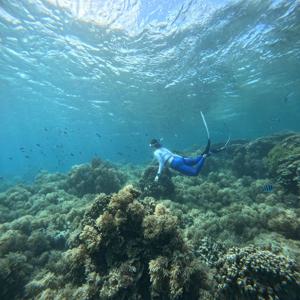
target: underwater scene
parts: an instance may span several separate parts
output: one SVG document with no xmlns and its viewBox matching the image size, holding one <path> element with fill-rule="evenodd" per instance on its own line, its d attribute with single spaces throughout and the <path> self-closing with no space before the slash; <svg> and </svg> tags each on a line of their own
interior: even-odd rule
<svg viewBox="0 0 300 300">
<path fill-rule="evenodd" d="M 75 300 L 300 300 L 300 0 L 0 0 L 0 299 Z"/>
</svg>

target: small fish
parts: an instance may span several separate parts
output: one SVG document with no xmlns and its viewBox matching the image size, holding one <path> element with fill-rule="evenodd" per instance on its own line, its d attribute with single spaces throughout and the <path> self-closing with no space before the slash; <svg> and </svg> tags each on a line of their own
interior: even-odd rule
<svg viewBox="0 0 300 300">
<path fill-rule="evenodd" d="M 27 155 L 25 155 L 25 158 L 27 159 L 31 158 Z"/>
<path fill-rule="evenodd" d="M 289 92 L 284 98 L 284 102 L 286 103 L 290 101 L 291 97 L 294 93 L 295 92 Z"/>
<path fill-rule="evenodd" d="M 275 117 L 275 116 L 271 118 L 272 123 L 273 122 L 277 122 L 280 123 L 281 119 L 279 117 Z"/>
<path fill-rule="evenodd" d="M 45 126 L 44 131 L 48 131 L 48 130 Z"/>
<path fill-rule="evenodd" d="M 271 184 L 266 184 L 262 187 L 262 191 L 265 192 L 272 192 L 273 190 L 273 185 Z"/>
<path fill-rule="evenodd" d="M 63 131 L 63 132 L 66 136 L 68 134 L 67 131 Z"/>
<path fill-rule="evenodd" d="M 74 154 L 72 153 L 70 153 L 70 156 L 74 157 Z"/>
<path fill-rule="evenodd" d="M 82 155 L 82 152 L 80 150 L 79 155 Z"/>
<path fill-rule="evenodd" d="M 23 147 L 19 147 L 19 150 L 23 152 L 25 151 L 25 148 Z"/>
<path fill-rule="evenodd" d="M 2 176 L 0 176 L 0 180 L 4 180 L 4 177 Z"/>
<path fill-rule="evenodd" d="M 12 160 L 13 160 L 13 157 L 10 157 L 7 159 Z"/>
<path fill-rule="evenodd" d="M 117 152 L 118 155 L 122 156 L 124 154 L 121 152 Z"/>
<path fill-rule="evenodd" d="M 41 147 L 41 145 L 37 143 L 36 145 L 37 147 Z"/>
<path fill-rule="evenodd" d="M 101 137 L 102 136 L 98 133 L 96 133 L 96 137 L 97 135 L 100 139 Z"/>
</svg>

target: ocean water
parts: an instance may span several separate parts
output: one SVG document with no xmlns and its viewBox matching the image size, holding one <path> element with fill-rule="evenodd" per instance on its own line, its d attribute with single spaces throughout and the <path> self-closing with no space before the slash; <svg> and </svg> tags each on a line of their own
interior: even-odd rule
<svg viewBox="0 0 300 300">
<path fill-rule="evenodd" d="M 170 148 L 182 150 L 195 145 L 204 146 L 206 138 L 199 111 L 205 113 L 214 142 L 225 141 L 229 132 L 234 139 L 253 138 L 282 131 L 299 131 L 300 107 L 300 22 L 299 1 L 225 1 L 218 0 L 196 1 L 73 1 L 61 0 L 26 1 L 2 0 L 0 7 L 0 70 L 1 124 L 0 135 L 1 145 L 0 166 L 1 176 L 31 178 L 41 169 L 53 171 L 67 171 L 72 165 L 88 161 L 96 155 L 118 163 L 146 163 L 151 156 L 148 146 L 149 138 L 162 138 Z"/>
<path fill-rule="evenodd" d="M 255 299 L 300 300 L 300 0 L 0 0 L 0 300 L 34 299 L 39 300 L 250 300 Z M 207 142 L 207 133 L 201 117 L 202 111 L 207 122 L 213 147 L 223 146 L 229 136 L 231 140 L 224 151 L 208 157 L 198 176 L 190 177 L 165 167 L 158 181 L 154 181 L 158 167 L 149 144 L 152 138 L 161 139 L 161 143 L 174 152 L 191 157 L 201 154 Z"/>
</svg>

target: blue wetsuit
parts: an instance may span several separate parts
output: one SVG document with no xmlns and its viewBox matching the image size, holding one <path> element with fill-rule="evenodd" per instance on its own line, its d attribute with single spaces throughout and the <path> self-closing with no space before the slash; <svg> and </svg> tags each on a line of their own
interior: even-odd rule
<svg viewBox="0 0 300 300">
<path fill-rule="evenodd" d="M 203 166 L 206 158 L 201 155 L 195 158 L 188 158 L 177 156 L 173 159 L 170 165 L 171 168 L 180 172 L 185 175 L 190 176 L 197 176 L 201 170 Z"/>
<path fill-rule="evenodd" d="M 201 170 L 203 166 L 205 161 L 205 157 L 202 155 L 199 156 L 194 158 L 189 158 L 183 157 L 173 153 L 166 148 L 162 147 L 160 147 L 154 151 L 154 155 L 157 160 L 158 160 L 159 164 L 159 168 L 157 174 L 159 177 L 163 169 L 166 165 L 170 166 L 173 169 L 180 172 L 181 173 L 188 176 L 197 176 Z"/>
</svg>

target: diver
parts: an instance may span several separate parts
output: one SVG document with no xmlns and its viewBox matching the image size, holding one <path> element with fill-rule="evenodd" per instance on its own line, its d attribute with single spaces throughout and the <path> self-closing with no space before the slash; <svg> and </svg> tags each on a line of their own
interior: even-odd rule
<svg viewBox="0 0 300 300">
<path fill-rule="evenodd" d="M 200 172 L 204 164 L 206 158 L 212 154 L 220 152 L 226 149 L 226 147 L 230 140 L 230 136 L 224 146 L 217 149 L 211 149 L 211 143 L 210 136 L 207 124 L 204 116 L 201 111 L 201 117 L 207 133 L 208 141 L 205 150 L 201 154 L 201 155 L 194 158 L 186 157 L 181 156 L 173 153 L 168 149 L 163 147 L 159 140 L 155 139 L 151 140 L 149 145 L 154 151 L 154 157 L 158 160 L 159 164 L 159 168 L 154 180 L 157 182 L 165 166 L 171 167 L 173 169 L 185 175 L 190 176 L 197 176 Z"/>
</svg>

